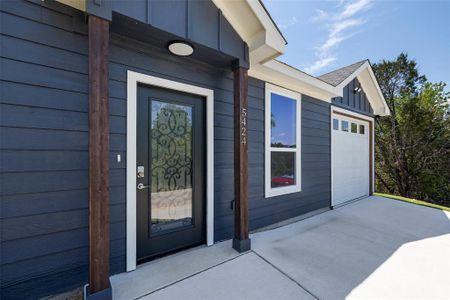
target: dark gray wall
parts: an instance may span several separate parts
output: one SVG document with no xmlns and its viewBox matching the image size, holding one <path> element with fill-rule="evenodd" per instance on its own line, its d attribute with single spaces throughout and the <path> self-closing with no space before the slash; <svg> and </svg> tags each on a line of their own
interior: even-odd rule
<svg viewBox="0 0 450 300">
<path fill-rule="evenodd" d="M 230 208 L 230 202 L 234 199 L 233 188 L 233 162 L 233 79 L 231 70 L 216 69 L 202 63 L 185 58 L 179 58 L 149 46 L 145 46 L 125 37 L 114 35 L 110 50 L 110 98 L 123 103 L 121 112 L 122 120 L 117 119 L 117 131 L 123 133 L 123 138 L 119 139 L 111 146 L 112 150 L 124 153 L 126 145 L 126 101 L 127 93 L 126 78 L 127 70 L 134 71 L 207 88 L 214 90 L 215 104 L 214 128 L 215 140 L 215 211 L 216 215 L 215 222 L 215 240 L 221 240 L 230 237 L 225 230 L 233 224 L 232 212 Z M 263 90 L 252 86 L 249 90 L 249 94 L 253 97 L 263 98 Z M 119 167 L 125 175 L 125 161 Z M 121 193 L 125 194 L 125 186 L 123 186 Z M 123 204 L 125 204 L 125 197 L 122 198 Z M 250 114 L 255 110 L 251 107 Z M 125 177 L 122 182 L 125 185 Z M 125 210 L 122 217 L 125 218 Z"/>
<path fill-rule="evenodd" d="M 84 15 L 57 3 L 16 1 L 0 1 L 1 38 L 0 85 L 0 148 L 0 180 L 1 184 L 0 215 L 1 221 L 0 298 L 5 299 L 35 298 L 50 293 L 55 293 L 79 286 L 87 281 L 88 247 L 88 170 L 88 93 L 87 28 Z M 111 269 L 113 273 L 123 270 L 125 220 L 122 189 L 125 178 L 124 172 L 116 167 L 111 158 Z M 111 99 L 111 148 L 115 150 L 116 141 L 125 139 L 117 124 L 123 103 Z"/>
<path fill-rule="evenodd" d="M 51 2 L 1 1 L 1 37 L 2 41 L 1 64 L 1 222 L 1 296 L 7 298 L 29 298 L 58 292 L 79 286 L 87 281 L 88 257 L 88 163 L 88 126 L 87 29 L 84 16 L 69 8 Z M 111 159 L 111 273 L 125 271 L 125 215 L 126 73 L 127 69 L 215 89 L 216 111 L 215 122 L 217 219 L 216 224 L 216 240 L 229 238 L 224 229 L 232 225 L 232 216 L 229 206 L 231 198 L 221 197 L 222 191 L 233 189 L 233 178 L 224 174 L 233 174 L 233 83 L 231 71 L 216 69 L 201 63 L 168 55 L 167 51 L 153 48 L 115 35 L 111 40 L 110 59 L 110 117 L 111 135 L 110 139 Z M 262 97 L 262 91 L 251 87 L 249 93 Z M 118 164 L 115 158 L 119 153 L 124 159 Z"/>
<path fill-rule="evenodd" d="M 1 285 L 0 298 L 34 298 L 80 286 L 87 281 L 88 259 L 88 90 L 87 65 L 88 39 L 84 15 L 64 6 L 52 2 L 0 1 L 1 38 L 0 107 L 1 115 L 0 134 L 1 230 L 0 259 Z M 231 71 L 212 67 L 194 60 L 172 56 L 165 51 L 113 34 L 110 51 L 110 160 L 111 273 L 125 272 L 125 247 L 126 85 L 126 71 L 130 70 L 214 89 L 215 101 L 215 240 L 223 240 L 232 237 L 233 217 L 230 202 L 234 199 L 233 172 L 233 83 Z M 302 192 L 264 200 L 264 82 L 250 78 L 249 95 L 249 167 L 250 225 L 253 229 L 329 205 L 330 183 L 329 104 L 303 95 L 302 102 Z M 116 163 L 116 154 L 122 154 L 122 163 Z"/>
<path fill-rule="evenodd" d="M 354 93 L 354 88 L 359 87 L 362 89 L 361 85 L 357 78 L 354 78 L 348 85 L 344 87 L 343 93 L 343 97 L 336 97 L 332 99 L 333 105 L 341 107 L 353 111 L 371 116 L 373 116 L 373 110 L 363 89 L 360 93 Z"/>
<path fill-rule="evenodd" d="M 182 38 L 197 44 L 202 45 L 238 59 L 242 65 L 248 66 L 247 46 L 235 31 L 212 1 L 208 0 L 179 0 L 175 1 L 155 0 L 133 0 L 131 6 L 129 1 L 102 1 L 99 5 L 93 4 L 93 0 L 87 0 L 87 11 L 115 21 L 114 12 L 133 19 L 133 22 L 136 27 L 135 20 L 172 34 L 178 38 Z"/>
<path fill-rule="evenodd" d="M 265 198 L 264 192 L 264 96 L 249 98 L 249 105 L 253 108 L 249 114 L 250 118 L 249 125 L 252 130 L 249 135 L 250 146 L 249 151 L 249 174 L 250 228 L 252 230 L 318 209 L 330 206 L 331 192 L 330 193 L 331 181 L 330 126 L 330 104 L 310 97 L 302 94 L 301 103 L 301 172 L 302 192 L 274 197 Z M 259 95 L 263 95 L 263 83 L 258 80 L 257 85 L 260 91 Z M 251 84 L 256 88 L 256 83 Z"/>
<path fill-rule="evenodd" d="M 274 197 L 265 198 L 264 185 L 264 157 L 265 153 L 264 116 L 264 82 L 250 77 L 249 88 L 249 159 L 249 205 L 250 229 L 252 230 L 309 212 L 317 209 L 329 207 L 331 199 L 331 163 L 330 140 L 330 104 L 302 94 L 301 106 L 302 116 L 301 122 L 302 126 L 301 136 L 302 182 L 302 192 Z M 232 160 L 233 156 L 231 146 L 232 136 L 225 142 L 231 151 L 216 156 L 215 163 L 216 188 L 215 199 L 216 238 L 218 240 L 231 238 L 233 233 L 233 211 L 229 210 L 230 202 L 234 199 L 233 172 Z M 227 111 L 231 119 L 232 109 L 230 101 Z M 219 144 L 216 137 L 216 149 L 221 146 L 223 142 Z M 224 111 L 216 113 L 215 118 L 221 115 Z M 230 118 L 226 124 L 233 126 Z"/>
</svg>

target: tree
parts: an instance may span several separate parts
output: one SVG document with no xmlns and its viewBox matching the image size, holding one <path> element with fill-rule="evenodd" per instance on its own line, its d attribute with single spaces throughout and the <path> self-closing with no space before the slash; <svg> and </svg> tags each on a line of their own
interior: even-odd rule
<svg viewBox="0 0 450 300">
<path fill-rule="evenodd" d="M 450 119 L 448 115 L 449 108 L 448 101 L 450 93 L 445 92 L 445 83 L 434 84 L 427 81 L 426 77 L 419 75 L 416 61 L 408 59 L 407 54 L 402 53 L 393 61 L 384 60 L 372 66 L 391 112 L 390 116 L 382 117 L 376 119 L 375 133 L 377 142 L 375 151 L 376 159 L 376 189 L 380 191 L 423 200 L 443 205 L 450 206 Z"/>
</svg>

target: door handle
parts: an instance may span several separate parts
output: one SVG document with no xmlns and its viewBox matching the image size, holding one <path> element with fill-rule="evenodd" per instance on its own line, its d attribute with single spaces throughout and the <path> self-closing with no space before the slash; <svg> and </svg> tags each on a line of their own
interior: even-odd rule
<svg viewBox="0 0 450 300">
<path fill-rule="evenodd" d="M 145 189 L 150 187 L 150 185 L 144 185 L 143 183 L 139 183 L 137 186 L 137 190 L 138 189 L 140 190 Z"/>
</svg>

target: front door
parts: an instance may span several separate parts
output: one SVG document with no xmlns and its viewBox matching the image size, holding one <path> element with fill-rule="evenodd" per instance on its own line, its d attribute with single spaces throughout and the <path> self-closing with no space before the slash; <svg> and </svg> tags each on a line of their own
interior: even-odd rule
<svg viewBox="0 0 450 300">
<path fill-rule="evenodd" d="M 172 251 L 205 242 L 205 145 L 205 100 L 200 96 L 149 86 L 138 86 L 137 127 L 137 256 L 138 262 Z"/>
</svg>

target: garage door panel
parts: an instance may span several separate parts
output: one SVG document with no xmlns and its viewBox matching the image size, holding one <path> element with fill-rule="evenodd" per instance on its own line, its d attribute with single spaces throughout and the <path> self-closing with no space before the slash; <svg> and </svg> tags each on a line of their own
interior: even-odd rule
<svg viewBox="0 0 450 300">
<path fill-rule="evenodd" d="M 332 134 L 333 140 L 332 144 L 333 174 L 333 205 L 337 205 L 369 194 L 369 142 L 368 123 L 360 120 L 333 114 L 333 119 L 339 120 L 339 130 L 332 129 Z M 342 131 L 342 121 L 348 122 L 348 131 Z M 352 123 L 357 125 L 357 132 L 352 132 Z M 364 125 L 364 134 L 360 130 L 360 125 Z"/>
</svg>

